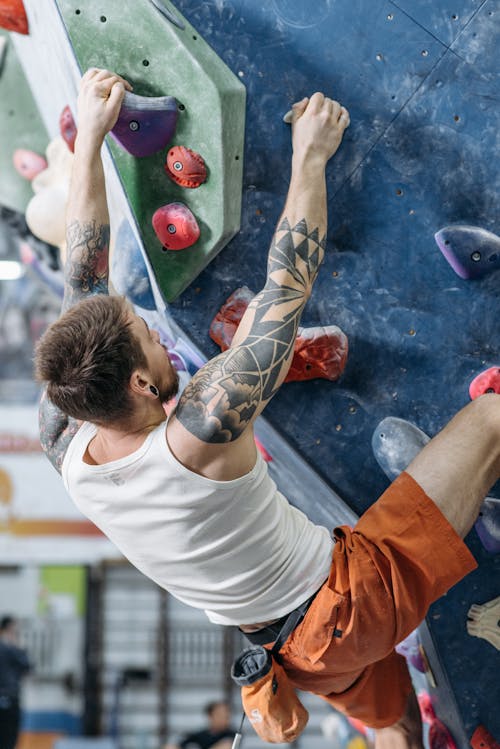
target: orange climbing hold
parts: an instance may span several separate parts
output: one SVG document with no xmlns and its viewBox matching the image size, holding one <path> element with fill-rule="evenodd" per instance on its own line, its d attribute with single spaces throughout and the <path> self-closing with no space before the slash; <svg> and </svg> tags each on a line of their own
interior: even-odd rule
<svg viewBox="0 0 500 749">
<path fill-rule="evenodd" d="M 174 146 L 169 150 L 165 166 L 165 171 L 172 181 L 181 186 L 189 188 L 196 188 L 206 181 L 207 177 L 207 172 L 204 160 L 201 155 L 184 146 Z"/>
<path fill-rule="evenodd" d="M 29 31 L 28 21 L 23 1 L 21 0 L 0 0 L 0 27 L 12 31 L 27 35 Z"/>
<path fill-rule="evenodd" d="M 500 744 L 489 732 L 483 725 L 479 725 L 475 730 L 471 738 L 470 742 L 472 749 L 500 749 Z"/>
</svg>

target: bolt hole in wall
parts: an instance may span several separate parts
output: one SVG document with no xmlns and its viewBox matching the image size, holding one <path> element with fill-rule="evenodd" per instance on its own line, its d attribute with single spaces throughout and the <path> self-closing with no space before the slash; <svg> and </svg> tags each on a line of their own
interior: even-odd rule
<svg viewBox="0 0 500 749">
<path fill-rule="evenodd" d="M 106 15 L 105 17 L 104 15 L 100 17 L 100 21 L 103 23 L 105 23 L 107 20 Z"/>
</svg>

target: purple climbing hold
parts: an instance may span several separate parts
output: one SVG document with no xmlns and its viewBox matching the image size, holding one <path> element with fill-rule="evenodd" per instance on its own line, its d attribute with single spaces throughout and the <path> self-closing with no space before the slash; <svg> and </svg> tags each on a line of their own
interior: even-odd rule
<svg viewBox="0 0 500 749">
<path fill-rule="evenodd" d="M 478 519 L 475 524 L 476 531 L 485 549 L 492 554 L 500 554 L 500 499 L 492 497 L 486 497 L 482 503 Z"/>
<path fill-rule="evenodd" d="M 127 151 L 134 156 L 139 157 L 149 156 L 166 147 L 171 140 L 175 132 L 178 114 L 178 105 L 176 100 L 173 96 L 155 97 L 146 97 L 126 92 L 117 122 L 111 132 L 115 140 Z"/>
<path fill-rule="evenodd" d="M 460 225 L 451 225 L 443 228 L 435 234 L 435 239 L 442 253 L 455 272 L 463 279 L 475 279 L 483 277 L 493 270 L 500 268 L 500 237 L 491 232 L 476 226 Z"/>
</svg>

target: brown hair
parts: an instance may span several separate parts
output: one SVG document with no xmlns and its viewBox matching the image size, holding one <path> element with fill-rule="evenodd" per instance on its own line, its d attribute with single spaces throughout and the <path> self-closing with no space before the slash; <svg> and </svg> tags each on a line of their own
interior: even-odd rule
<svg viewBox="0 0 500 749">
<path fill-rule="evenodd" d="M 60 410 L 74 418 L 99 424 L 122 421 L 128 418 L 132 411 L 132 400 L 128 390 L 128 385 L 132 372 L 139 367 L 146 367 L 147 362 L 139 342 L 130 330 L 130 322 L 127 318 L 128 308 L 125 298 L 99 294 L 83 300 L 63 314 L 60 319 L 51 325 L 38 343 L 35 355 L 35 375 L 38 381 L 47 383 L 47 396 Z"/>
</svg>

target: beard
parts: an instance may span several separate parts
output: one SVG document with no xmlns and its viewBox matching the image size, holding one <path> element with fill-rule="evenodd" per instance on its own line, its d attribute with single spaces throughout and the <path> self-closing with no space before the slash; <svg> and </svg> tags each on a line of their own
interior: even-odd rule
<svg viewBox="0 0 500 749">
<path fill-rule="evenodd" d="M 177 395 L 179 387 L 179 378 L 178 374 L 176 370 L 170 362 L 170 373 L 169 382 L 163 385 L 159 389 L 159 396 L 162 403 L 165 403 L 169 401 Z"/>
</svg>

